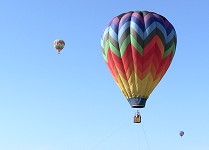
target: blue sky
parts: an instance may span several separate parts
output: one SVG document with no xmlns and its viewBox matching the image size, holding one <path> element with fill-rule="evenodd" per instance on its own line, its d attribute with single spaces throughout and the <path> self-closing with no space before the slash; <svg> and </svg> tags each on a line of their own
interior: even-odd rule
<svg viewBox="0 0 209 150">
<path fill-rule="evenodd" d="M 142 0 L 116 1 L 80 0 L 72 1 L 62 0 L 58 1 L 50 0 L 17 1 L 13 0 L 1 1 L 0 8 L 0 39 L 1 43 L 0 56 L 0 150 L 113 150 L 117 149 L 124 150 L 138 149 L 149 150 L 161 150 L 165 149 L 174 150 L 209 150 L 209 121 L 208 117 L 209 111 L 208 91 L 209 83 L 209 51 L 208 46 L 209 28 L 209 2 L 205 0 L 193 1 Z M 119 14 L 131 10 L 144 10 L 153 11 L 166 17 L 173 25 L 177 32 L 177 50 L 171 66 L 162 80 L 150 96 L 145 108 L 141 110 L 142 124 L 133 124 L 132 120 L 135 110 L 131 108 L 114 81 L 103 60 L 100 48 L 100 40 L 102 31 L 111 18 Z M 53 41 L 59 37 L 67 44 L 59 56 L 53 46 Z M 185 136 L 180 138 L 178 134 L 180 130 L 185 130 Z"/>
</svg>

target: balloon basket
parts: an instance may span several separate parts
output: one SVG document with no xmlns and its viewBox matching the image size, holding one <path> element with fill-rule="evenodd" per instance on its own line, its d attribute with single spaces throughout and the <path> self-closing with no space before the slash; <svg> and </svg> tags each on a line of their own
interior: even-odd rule
<svg viewBox="0 0 209 150">
<path fill-rule="evenodd" d="M 133 122 L 136 123 L 141 123 L 141 116 L 134 116 L 133 118 Z"/>
</svg>

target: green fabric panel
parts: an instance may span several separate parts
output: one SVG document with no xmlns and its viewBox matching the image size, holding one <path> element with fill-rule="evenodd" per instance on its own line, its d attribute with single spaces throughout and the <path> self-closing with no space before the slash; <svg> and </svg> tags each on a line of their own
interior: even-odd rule
<svg viewBox="0 0 209 150">
<path fill-rule="evenodd" d="M 168 56 L 171 52 L 172 50 L 175 51 L 175 47 L 176 49 L 175 44 L 174 42 L 171 47 L 169 49 L 164 52 L 163 59 Z"/>
<path fill-rule="evenodd" d="M 130 39 L 130 35 L 129 34 L 122 44 L 120 48 L 121 57 L 122 57 L 128 45 L 131 41 Z"/>
<path fill-rule="evenodd" d="M 143 54 L 143 50 L 141 46 L 131 34 L 131 43 L 141 55 Z"/>
</svg>

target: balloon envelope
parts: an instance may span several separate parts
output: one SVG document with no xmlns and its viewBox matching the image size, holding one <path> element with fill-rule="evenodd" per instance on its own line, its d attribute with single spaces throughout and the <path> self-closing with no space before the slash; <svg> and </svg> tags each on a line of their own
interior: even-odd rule
<svg viewBox="0 0 209 150">
<path fill-rule="evenodd" d="M 170 22 L 164 17 L 160 15 L 153 12 L 143 11 L 133 11 L 118 15 L 112 19 L 104 30 L 101 40 L 101 47 L 103 56 L 106 63 L 114 79 L 128 101 L 132 107 L 137 108 L 141 108 L 145 107 L 146 101 L 151 93 L 160 81 L 166 72 L 171 63 L 172 60 L 175 53 L 176 45 L 177 41 L 176 32 L 174 28 Z"/>
<path fill-rule="evenodd" d="M 65 44 L 65 42 L 63 40 L 59 39 L 58 39 L 54 41 L 54 46 L 58 53 L 60 53 L 60 51 L 64 48 Z"/>
<path fill-rule="evenodd" d="M 184 135 L 184 131 L 180 131 L 179 134 L 181 137 Z"/>
</svg>

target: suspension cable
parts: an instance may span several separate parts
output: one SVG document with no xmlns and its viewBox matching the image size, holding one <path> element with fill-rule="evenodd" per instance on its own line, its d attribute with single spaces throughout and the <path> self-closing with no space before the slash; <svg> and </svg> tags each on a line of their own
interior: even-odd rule
<svg viewBox="0 0 209 150">
<path fill-rule="evenodd" d="M 122 125 L 114 130 L 112 131 L 114 132 L 112 132 L 108 135 L 102 140 L 97 143 L 91 148 L 88 150 L 93 150 L 99 145 L 100 145 L 106 141 L 111 137 L 118 131 L 123 127 L 123 123 Z"/>
<path fill-rule="evenodd" d="M 143 126 L 142 121 L 141 124 L 145 138 L 148 148 L 150 150 L 150 148 L 148 140 Z"/>
</svg>

